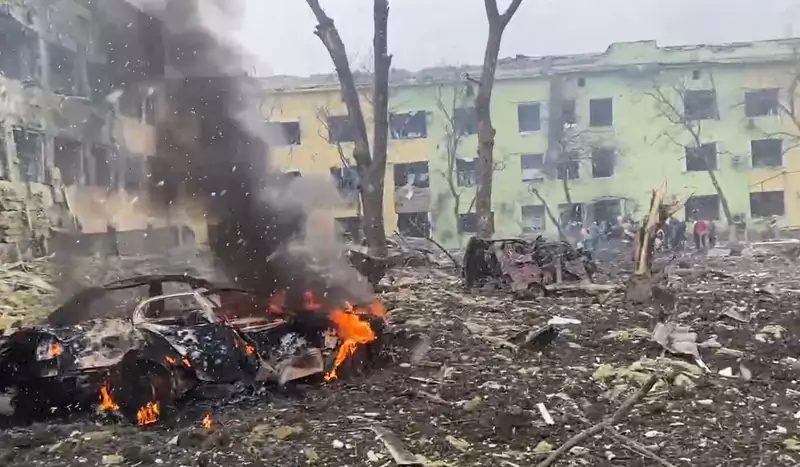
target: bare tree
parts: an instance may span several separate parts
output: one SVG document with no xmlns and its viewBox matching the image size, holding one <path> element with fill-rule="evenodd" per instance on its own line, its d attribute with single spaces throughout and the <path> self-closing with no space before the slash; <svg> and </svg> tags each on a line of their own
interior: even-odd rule
<svg viewBox="0 0 800 467">
<path fill-rule="evenodd" d="M 464 189 L 459 182 L 459 175 L 457 167 L 458 154 L 465 135 L 456 124 L 456 112 L 458 108 L 462 108 L 464 102 L 469 98 L 469 86 L 452 86 L 452 96 L 445 96 L 445 86 L 441 85 L 437 90 L 436 106 L 444 117 L 445 137 L 446 169 L 442 172 L 453 200 L 452 211 L 455 225 L 458 226 L 460 218 L 461 197 Z M 471 205 L 475 203 L 473 198 Z"/>
<path fill-rule="evenodd" d="M 478 91 L 475 98 L 475 108 L 477 120 L 478 146 L 478 157 L 477 168 L 479 179 L 476 198 L 476 211 L 478 218 L 478 237 L 487 238 L 493 234 L 493 219 L 491 214 L 492 182 L 494 164 L 493 153 L 496 131 L 492 126 L 491 117 L 491 100 L 500 47 L 504 30 L 520 6 L 522 0 L 512 0 L 506 11 L 501 14 L 497 4 L 497 0 L 484 0 L 489 29 L 483 64 Z"/>
<path fill-rule="evenodd" d="M 654 82 L 652 91 L 645 93 L 655 101 L 657 114 L 665 119 L 678 129 L 678 135 L 673 134 L 667 129 L 658 136 L 666 138 L 674 144 L 684 150 L 686 155 L 691 154 L 702 159 L 702 163 L 719 198 L 727 224 L 731 232 L 731 236 L 735 234 L 734 219 L 726 196 L 715 174 L 716 166 L 716 161 L 711 161 L 709 155 L 703 149 L 703 118 L 697 115 L 687 115 L 687 109 L 693 108 L 696 104 L 688 101 L 688 97 L 691 90 L 681 82 L 671 84 L 665 93 L 664 87 Z M 706 91 L 713 93 L 713 102 L 708 104 L 713 106 L 713 117 L 718 120 L 719 116 L 716 99 L 716 88 L 714 84 L 713 76 L 711 76 L 711 89 Z"/>
<path fill-rule="evenodd" d="M 388 23 L 389 9 L 388 0 L 374 0 L 373 13 L 374 30 L 373 45 L 374 62 L 372 104 L 374 129 L 372 150 L 370 146 L 366 123 L 353 73 L 351 69 L 345 46 L 333 21 L 324 11 L 317 0 L 306 0 L 318 23 L 315 32 L 327 49 L 334 65 L 341 86 L 342 98 L 347 108 L 349 120 L 355 137 L 353 155 L 359 174 L 359 188 L 363 210 L 363 226 L 368 248 L 371 255 L 385 257 L 387 253 L 383 214 L 383 190 L 387 158 L 388 136 L 388 121 L 389 75 L 392 57 L 388 53 Z"/>
<path fill-rule="evenodd" d="M 318 135 L 323 138 L 328 139 L 332 132 L 330 125 L 330 121 L 331 113 L 327 107 L 319 107 L 317 114 L 317 119 L 320 124 L 318 127 Z M 347 169 L 354 167 L 353 160 L 345 152 L 341 143 L 338 139 L 333 138 L 333 143 L 335 144 L 342 168 Z M 356 215 L 361 222 L 362 216 L 362 207 L 363 203 L 360 191 L 356 189 L 355 193 Z M 342 193 L 342 186 L 337 186 L 347 203 L 353 201 L 350 197 Z M 361 237 L 357 236 L 356 240 Z M 363 224 L 361 228 L 363 231 Z"/>
</svg>

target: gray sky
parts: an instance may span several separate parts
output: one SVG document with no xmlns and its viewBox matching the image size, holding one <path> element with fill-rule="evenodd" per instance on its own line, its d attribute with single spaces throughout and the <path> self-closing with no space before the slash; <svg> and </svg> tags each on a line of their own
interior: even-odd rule
<svg viewBox="0 0 800 467">
<path fill-rule="evenodd" d="M 654 39 L 663 45 L 738 41 L 778 38 L 800 34 L 800 0 L 525 0 L 506 31 L 500 56 L 520 54 L 532 56 L 602 51 L 612 42 Z M 487 30 L 483 2 L 479 0 L 391 0 L 389 50 L 394 56 L 394 67 L 415 70 L 423 67 L 448 64 L 481 63 Z M 238 34 L 247 47 L 257 55 L 264 65 L 258 67 L 258 74 L 306 74 L 333 71 L 327 52 L 313 32 L 315 22 L 305 0 L 247 0 L 246 20 Z M 372 27 L 372 0 L 320 0 L 321 4 L 335 21 L 355 67 L 364 66 L 370 59 Z M 502 8 L 510 0 L 498 0 Z"/>
</svg>

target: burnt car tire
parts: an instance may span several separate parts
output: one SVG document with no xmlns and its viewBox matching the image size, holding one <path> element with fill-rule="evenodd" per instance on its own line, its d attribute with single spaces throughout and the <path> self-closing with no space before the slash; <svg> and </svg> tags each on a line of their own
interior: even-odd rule
<svg viewBox="0 0 800 467">
<path fill-rule="evenodd" d="M 125 356 L 120 365 L 121 373 L 119 391 L 119 402 L 120 410 L 124 417 L 133 424 L 142 425 L 154 424 L 168 417 L 174 403 L 172 378 L 168 369 L 151 360 L 142 358 L 134 353 Z M 140 410 L 148 416 L 139 417 Z"/>
</svg>

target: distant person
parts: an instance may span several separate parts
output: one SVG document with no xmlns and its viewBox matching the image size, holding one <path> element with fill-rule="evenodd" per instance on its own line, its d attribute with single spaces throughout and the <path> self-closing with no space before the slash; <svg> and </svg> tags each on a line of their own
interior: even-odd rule
<svg viewBox="0 0 800 467">
<path fill-rule="evenodd" d="M 676 252 L 682 250 L 686 239 L 686 229 L 687 225 L 685 220 L 676 220 L 673 229 L 673 234 L 671 246 L 672 250 Z"/>
</svg>

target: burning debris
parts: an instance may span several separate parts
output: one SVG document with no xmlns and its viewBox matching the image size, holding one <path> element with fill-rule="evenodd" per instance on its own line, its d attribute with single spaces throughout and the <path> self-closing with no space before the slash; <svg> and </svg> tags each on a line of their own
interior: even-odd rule
<svg viewBox="0 0 800 467">
<path fill-rule="evenodd" d="M 174 276 L 143 276 L 84 291 L 56 310 L 48 321 L 53 324 L 20 329 L 10 335 L 0 348 L 0 395 L 8 399 L 16 417 L 32 420 L 56 411 L 79 411 L 94 408 L 103 413 L 118 413 L 132 423 L 142 426 L 158 423 L 180 403 L 200 394 L 208 387 L 251 387 L 262 382 L 281 384 L 319 374 L 326 382 L 337 379 L 345 363 L 355 358 L 361 348 L 368 353 L 377 351 L 385 313 L 382 303 L 376 300 L 364 306 L 347 303 L 329 309 L 309 291 L 297 307 L 290 307 L 281 293 L 263 297 L 238 288 L 215 286 L 204 280 L 186 276 L 179 280 Z M 129 290 L 146 285 L 149 293 L 162 292 L 165 285 L 175 282 L 192 287 L 189 291 L 150 296 L 138 302 L 128 317 L 93 318 L 62 326 L 74 314 L 64 312 L 77 302 L 89 309 L 112 291 Z M 206 415 L 202 424 L 210 426 L 210 415 Z"/>
<path fill-rule="evenodd" d="M 474 237 L 469 240 L 464 256 L 464 276 L 467 287 L 475 287 L 491 283 L 503 288 L 507 288 L 513 291 L 537 290 L 546 291 L 563 282 L 575 282 L 583 279 L 591 281 L 596 268 L 590 252 L 583 249 L 575 249 L 569 243 L 561 241 L 549 241 L 540 236 L 534 240 L 512 239 L 483 240 Z"/>
</svg>

